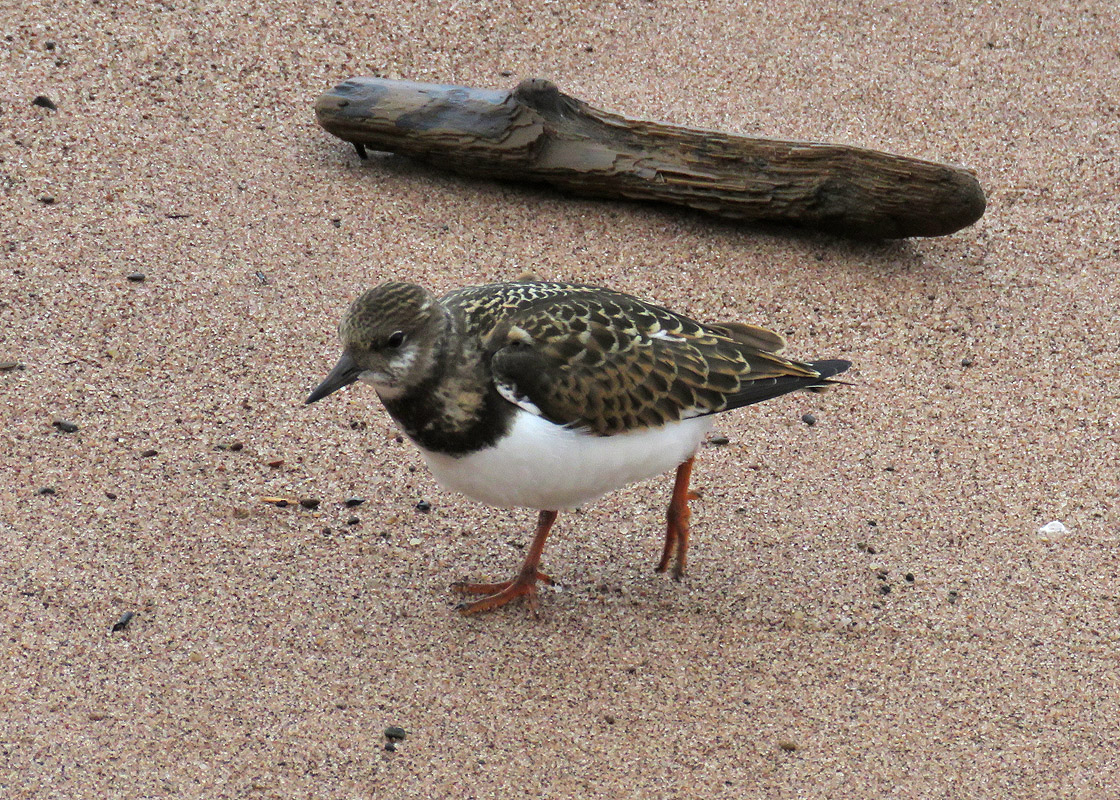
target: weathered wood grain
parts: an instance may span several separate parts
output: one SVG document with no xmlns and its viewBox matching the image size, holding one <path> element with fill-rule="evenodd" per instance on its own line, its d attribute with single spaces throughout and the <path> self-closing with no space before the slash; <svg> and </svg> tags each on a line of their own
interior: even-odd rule
<svg viewBox="0 0 1120 800">
<path fill-rule="evenodd" d="M 582 195 L 675 203 L 733 219 L 786 223 L 864 239 L 947 235 L 977 221 L 985 209 L 985 196 L 974 174 L 960 167 L 844 145 L 758 138 L 628 118 L 598 109 L 560 92 L 554 84 L 541 79 L 524 80 L 513 92 L 370 78 L 351 78 L 321 96 L 314 107 L 321 127 L 354 145 L 363 157 L 367 148 L 403 154 L 462 174 L 545 183 Z"/>
</svg>

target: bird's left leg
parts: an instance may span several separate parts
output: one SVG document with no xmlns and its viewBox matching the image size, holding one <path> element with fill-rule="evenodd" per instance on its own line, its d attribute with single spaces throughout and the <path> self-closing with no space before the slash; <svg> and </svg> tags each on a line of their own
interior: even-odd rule
<svg viewBox="0 0 1120 800">
<path fill-rule="evenodd" d="M 558 515 L 556 511 L 542 510 L 539 515 L 538 527 L 528 553 L 518 574 L 514 579 L 499 583 L 477 583 L 459 582 L 452 585 L 456 590 L 468 593 L 486 595 L 479 600 L 458 604 L 457 609 L 465 615 L 494 609 L 518 597 L 526 596 L 531 610 L 536 614 L 536 584 L 539 579 L 547 584 L 553 584 L 551 577 L 537 570 L 548 534 Z"/>
<path fill-rule="evenodd" d="M 672 577 L 678 581 L 684 576 L 690 531 L 689 522 L 691 514 L 689 501 L 699 497 L 689 487 L 695 455 L 678 466 L 671 499 L 667 512 L 667 528 L 665 542 L 661 558 L 656 568 L 656 572 L 665 572 L 675 551 L 676 556 Z"/>
</svg>

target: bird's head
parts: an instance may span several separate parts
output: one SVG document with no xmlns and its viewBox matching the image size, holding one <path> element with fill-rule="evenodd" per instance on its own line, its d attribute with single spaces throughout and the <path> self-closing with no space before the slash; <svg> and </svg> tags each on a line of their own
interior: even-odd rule
<svg viewBox="0 0 1120 800">
<path fill-rule="evenodd" d="M 353 302 L 339 326 L 339 336 L 343 346 L 343 354 L 325 380 L 311 393 L 306 402 L 312 403 L 358 380 L 370 384 L 386 399 L 398 396 L 427 377 L 433 368 L 440 339 L 446 325 L 445 310 L 428 290 L 413 283 L 388 282 L 366 291 Z"/>
</svg>

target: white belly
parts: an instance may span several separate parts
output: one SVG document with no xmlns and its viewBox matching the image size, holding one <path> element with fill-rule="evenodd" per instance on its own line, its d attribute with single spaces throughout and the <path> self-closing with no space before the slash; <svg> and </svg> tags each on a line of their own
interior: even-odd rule
<svg viewBox="0 0 1120 800">
<path fill-rule="evenodd" d="M 692 418 L 661 427 L 604 437 L 583 433 L 558 426 L 528 412 L 521 412 L 516 417 L 510 433 L 493 447 L 459 458 L 419 449 L 440 485 L 492 506 L 556 510 L 574 508 L 628 484 L 653 477 L 673 469 L 693 455 L 712 423 L 710 416 Z"/>
</svg>

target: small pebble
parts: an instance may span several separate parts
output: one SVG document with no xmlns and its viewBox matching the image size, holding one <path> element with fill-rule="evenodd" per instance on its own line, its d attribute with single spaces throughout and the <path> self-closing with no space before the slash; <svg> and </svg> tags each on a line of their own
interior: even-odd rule
<svg viewBox="0 0 1120 800">
<path fill-rule="evenodd" d="M 415 547 L 420 545 L 424 542 L 421 538 L 413 537 L 408 541 L 410 545 Z"/>
<path fill-rule="evenodd" d="M 0 361 L 0 372 L 8 371 L 22 368 L 23 366 L 20 362 L 14 361 Z"/>
<path fill-rule="evenodd" d="M 890 585 L 884 584 L 879 586 L 877 590 L 880 594 L 885 595 L 890 594 L 892 590 Z"/>
<path fill-rule="evenodd" d="M 348 508 L 353 508 L 358 506 L 366 502 L 366 498 L 356 497 L 352 497 L 344 500 L 344 505 Z"/>
<path fill-rule="evenodd" d="M 1063 534 L 1068 532 L 1068 528 L 1060 521 L 1054 520 L 1040 527 L 1037 532 L 1039 535 L 1044 537 L 1059 534 Z"/>
<path fill-rule="evenodd" d="M 133 272 L 126 276 L 126 279 L 131 282 L 135 282 L 137 283 L 146 281 L 146 275 L 141 272 Z"/>
<path fill-rule="evenodd" d="M 360 518 L 356 516 L 347 519 L 346 524 L 349 525 L 356 525 L 360 523 Z"/>
<path fill-rule="evenodd" d="M 64 433 L 73 433 L 79 431 L 79 426 L 71 422 L 63 420 L 56 420 L 52 423 L 55 428 Z"/>
<path fill-rule="evenodd" d="M 135 613 L 131 611 L 126 611 L 111 628 L 111 632 L 118 632 L 126 628 L 134 617 Z"/>
<path fill-rule="evenodd" d="M 974 362 L 972 358 L 964 358 L 961 362 L 961 366 L 966 368 L 972 366 Z"/>
<path fill-rule="evenodd" d="M 276 469 L 280 468 L 284 463 L 284 459 L 274 459 L 267 462 L 267 466 L 271 468 Z"/>
<path fill-rule="evenodd" d="M 806 425 L 811 426 L 815 425 L 818 419 L 811 413 L 806 413 L 802 415 L 801 419 Z"/>
<path fill-rule="evenodd" d="M 782 740 L 778 742 L 779 748 L 787 752 L 792 752 L 796 751 L 800 748 L 796 743 L 789 740 Z"/>
<path fill-rule="evenodd" d="M 730 440 L 729 437 L 722 435 L 713 436 L 708 440 L 710 445 L 715 446 L 721 446 L 729 444 Z"/>
<path fill-rule="evenodd" d="M 317 498 L 304 498 L 299 501 L 301 506 L 306 509 L 313 510 L 319 507 L 321 501 Z"/>
<path fill-rule="evenodd" d="M 45 205 L 50 205 L 55 203 L 56 201 L 54 197 L 49 195 L 43 195 L 38 198 L 39 202 Z"/>
<path fill-rule="evenodd" d="M 416 505 L 416 510 L 422 513 L 429 513 L 431 509 L 431 506 L 429 502 L 425 500 L 420 500 Z"/>
<path fill-rule="evenodd" d="M 52 110 L 57 110 L 57 106 L 47 95 L 37 95 L 32 101 L 32 105 Z"/>
<path fill-rule="evenodd" d="M 142 452 L 141 455 L 142 457 L 149 458 L 158 455 L 158 450 L 153 449 L 149 449 Z"/>
<path fill-rule="evenodd" d="M 106 491 L 105 494 L 106 498 L 110 500 L 115 500 L 119 496 L 115 493 L 110 491 Z"/>
<path fill-rule="evenodd" d="M 389 752 L 395 752 L 397 748 L 394 741 L 388 741 L 385 745 L 385 750 Z"/>
<path fill-rule="evenodd" d="M 51 496 L 56 495 L 56 489 L 48 486 L 44 486 L 37 490 L 37 494 L 44 496 Z"/>
<path fill-rule="evenodd" d="M 949 603 L 954 604 L 958 601 L 959 594 L 957 590 L 949 590 L 947 597 Z"/>
<path fill-rule="evenodd" d="M 391 741 L 401 741 L 405 739 L 407 735 L 406 731 L 403 727 L 397 726 L 390 726 L 385 729 L 384 734 L 385 738 Z"/>
<path fill-rule="evenodd" d="M 904 577 L 904 580 L 909 583 L 913 583 L 915 581 L 915 577 L 913 573 L 907 572 Z"/>
</svg>

